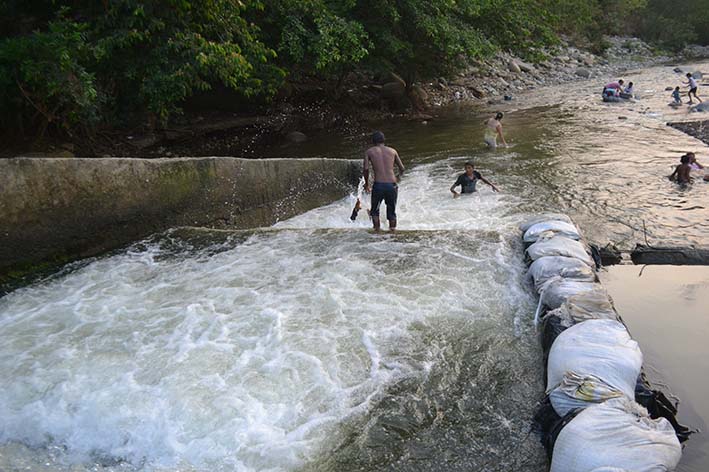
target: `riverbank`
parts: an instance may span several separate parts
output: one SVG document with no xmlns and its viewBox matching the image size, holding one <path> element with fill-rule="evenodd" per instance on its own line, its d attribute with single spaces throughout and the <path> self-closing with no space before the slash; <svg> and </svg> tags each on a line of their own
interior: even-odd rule
<svg viewBox="0 0 709 472">
<path fill-rule="evenodd" d="M 71 141 L 67 140 L 18 145 L 0 150 L 0 156 L 55 157 L 111 157 L 130 156 L 148 158 L 183 156 L 224 156 L 259 157 L 259 149 L 272 145 L 295 146 L 309 139 L 312 134 L 328 130 L 346 131 L 350 135 L 365 134 L 371 131 L 371 123 L 388 119 L 407 120 L 422 122 L 436 119 L 447 105 L 454 103 L 487 106 L 514 100 L 541 87 L 558 86 L 566 93 L 574 93 L 571 83 L 596 77 L 611 80 L 623 71 L 678 59 L 657 51 L 637 38 L 610 37 L 608 41 L 609 47 L 602 55 L 575 47 L 567 41 L 555 48 L 538 51 L 538 56 L 545 59 L 533 64 L 507 52 L 501 52 L 486 60 L 475 62 L 456 76 L 409 84 L 394 72 L 378 76 L 361 72 L 348 74 L 339 92 L 332 92 L 333 83 L 311 81 L 289 84 L 271 106 L 259 111 L 243 112 L 243 105 L 229 91 L 222 89 L 191 99 L 186 105 L 186 113 L 166 129 L 153 130 L 143 127 L 104 130 L 91 139 Z M 693 55 L 703 52 L 695 48 Z"/>
</svg>

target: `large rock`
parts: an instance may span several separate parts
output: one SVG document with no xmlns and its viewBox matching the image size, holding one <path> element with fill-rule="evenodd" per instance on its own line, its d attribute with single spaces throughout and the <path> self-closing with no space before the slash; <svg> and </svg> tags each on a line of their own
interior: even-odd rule
<svg viewBox="0 0 709 472">
<path fill-rule="evenodd" d="M 517 61 L 517 64 L 521 71 L 526 72 L 524 73 L 529 73 L 535 70 L 534 66 L 528 63 Z"/>
<path fill-rule="evenodd" d="M 584 78 L 588 78 L 591 76 L 591 72 L 589 69 L 583 68 L 577 68 L 575 72 L 576 75 Z"/>
<path fill-rule="evenodd" d="M 391 72 L 386 76 L 385 83 L 396 82 L 400 83 L 402 86 L 406 87 L 406 83 L 403 78 L 402 78 L 394 72 Z"/>
<path fill-rule="evenodd" d="M 511 72 L 516 73 L 520 73 L 521 71 L 521 69 L 519 65 L 514 60 L 510 60 L 508 63 L 508 70 Z"/>
<path fill-rule="evenodd" d="M 470 90 L 474 97 L 478 99 L 482 99 L 485 95 L 484 91 L 483 91 L 476 87 L 471 87 Z"/>
<path fill-rule="evenodd" d="M 414 84 L 410 89 L 409 96 L 413 106 L 417 110 L 425 110 L 427 107 L 428 94 L 423 88 L 416 84 Z"/>
<path fill-rule="evenodd" d="M 702 80 L 703 76 L 702 72 L 698 71 L 694 71 L 693 73 L 692 71 L 692 76 L 697 80 Z"/>
<path fill-rule="evenodd" d="M 401 99 L 405 96 L 406 92 L 406 88 L 403 82 L 396 81 L 392 81 L 394 82 L 389 82 L 383 85 L 381 89 L 381 98 L 389 100 L 397 100 Z"/>
<path fill-rule="evenodd" d="M 121 158 L 75 158 L 71 159 L 29 158 L 0 159 L 0 292 L 2 283 L 31 271 L 102 253 L 172 227 L 187 226 L 246 228 L 265 226 L 340 198 L 350 192 L 361 176 L 360 161 L 325 159 L 246 159 L 215 157 L 205 158 L 143 159 Z"/>
</svg>

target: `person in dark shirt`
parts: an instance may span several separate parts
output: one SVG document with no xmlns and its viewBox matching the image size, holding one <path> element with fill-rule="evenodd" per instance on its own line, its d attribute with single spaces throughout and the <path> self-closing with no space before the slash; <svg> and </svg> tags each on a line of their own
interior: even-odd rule
<svg viewBox="0 0 709 472">
<path fill-rule="evenodd" d="M 474 169 L 474 164 L 468 161 L 465 165 L 465 173 L 460 175 L 450 189 L 455 199 L 461 194 L 472 193 L 476 191 L 476 186 L 478 179 L 489 185 L 495 192 L 499 191 L 497 187 L 482 176 L 479 172 Z M 461 193 L 457 192 L 454 188 L 460 185 L 461 187 Z"/>
</svg>

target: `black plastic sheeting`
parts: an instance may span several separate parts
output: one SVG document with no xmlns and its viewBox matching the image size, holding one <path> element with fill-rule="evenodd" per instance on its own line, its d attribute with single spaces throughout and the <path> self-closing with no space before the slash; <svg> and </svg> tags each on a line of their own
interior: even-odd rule
<svg viewBox="0 0 709 472">
<path fill-rule="evenodd" d="M 694 431 L 678 422 L 676 418 L 677 412 L 677 405 L 672 403 L 661 390 L 654 389 L 642 370 L 636 384 L 635 393 L 635 401 L 647 409 L 652 419 L 663 417 L 668 420 L 673 427 L 678 438 L 681 443 L 686 441 Z M 573 410 L 563 417 L 559 416 L 554 410 L 546 395 L 539 406 L 534 418 L 533 430 L 539 434 L 550 459 L 557 438 L 561 430 L 567 424 L 582 410 L 580 409 Z M 543 352 L 544 366 L 544 383 L 546 386 L 547 376 L 547 363 L 550 350 L 555 340 L 567 327 L 563 326 L 559 317 L 555 316 L 547 316 L 542 318 L 540 335 Z"/>
</svg>

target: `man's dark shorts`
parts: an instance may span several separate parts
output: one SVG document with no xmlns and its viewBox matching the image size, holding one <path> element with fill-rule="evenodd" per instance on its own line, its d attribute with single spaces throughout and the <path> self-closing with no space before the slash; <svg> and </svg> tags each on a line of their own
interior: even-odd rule
<svg viewBox="0 0 709 472">
<path fill-rule="evenodd" d="M 379 208 L 383 200 L 386 204 L 387 216 L 387 220 L 396 220 L 396 214 L 395 209 L 397 201 L 398 191 L 398 187 L 396 183 L 383 183 L 375 182 L 372 187 L 371 200 L 372 207 L 371 210 L 371 216 L 375 217 L 379 217 Z"/>
<path fill-rule="evenodd" d="M 694 87 L 689 90 L 688 94 L 692 94 L 695 95 L 697 94 L 697 90 L 698 88 L 696 87 Z"/>
</svg>

